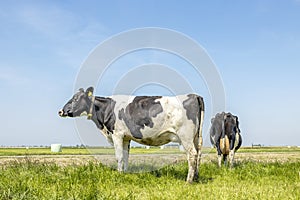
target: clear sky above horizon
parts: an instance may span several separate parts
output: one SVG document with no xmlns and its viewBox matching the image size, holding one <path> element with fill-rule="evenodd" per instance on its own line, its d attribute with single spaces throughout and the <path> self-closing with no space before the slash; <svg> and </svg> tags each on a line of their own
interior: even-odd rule
<svg viewBox="0 0 300 200">
<path fill-rule="evenodd" d="M 147 27 L 159 27 L 177 31 L 188 36 L 200 44 L 207 52 L 217 67 L 222 79 L 225 90 L 227 110 L 239 116 L 244 145 L 258 144 L 271 145 L 300 145 L 299 107 L 300 91 L 300 1 L 296 0 L 210 1 L 137 1 L 28 1 L 0 1 L 0 85 L 1 89 L 0 146 L 29 145 L 48 145 L 52 143 L 61 143 L 65 145 L 74 145 L 83 143 L 76 129 L 73 119 L 60 119 L 57 113 L 74 93 L 74 82 L 82 64 L 94 48 L 109 37 L 131 29 Z M 110 72 L 112 76 L 122 76 L 122 70 L 117 67 L 120 65 L 149 63 L 163 60 L 179 72 L 181 61 L 161 53 L 148 51 L 126 56 L 117 63 L 115 69 Z M 139 91 L 143 93 L 159 93 L 164 91 L 156 85 L 152 88 L 146 87 Z M 206 140 L 211 116 L 207 113 L 204 136 Z M 111 95 L 104 90 L 99 90 L 96 95 Z M 92 123 L 83 118 L 82 123 Z M 97 130 L 92 124 L 89 128 Z M 139 62 L 132 60 L 139 58 Z"/>
</svg>

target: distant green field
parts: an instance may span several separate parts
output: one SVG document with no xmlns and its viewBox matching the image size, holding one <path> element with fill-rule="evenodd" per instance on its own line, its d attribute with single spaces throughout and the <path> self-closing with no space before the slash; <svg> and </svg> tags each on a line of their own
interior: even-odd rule
<svg viewBox="0 0 300 200">
<path fill-rule="evenodd" d="M 56 153 L 51 152 L 50 147 L 48 148 L 32 148 L 26 149 L 25 147 L 23 148 L 0 148 L 0 156 L 9 156 L 40 155 L 78 155 L 99 154 L 114 154 L 114 149 L 112 148 L 106 148 L 102 147 L 96 148 L 97 147 L 80 148 L 62 147 L 62 152 Z M 160 154 L 171 153 L 183 153 L 185 152 L 181 152 L 178 148 L 173 149 L 171 148 L 161 149 L 158 147 L 153 147 L 149 149 L 143 148 L 131 148 L 130 151 L 131 154 L 145 154 L 143 153 L 152 154 Z"/>
<path fill-rule="evenodd" d="M 190 185 L 185 182 L 188 168 L 186 162 L 170 165 L 151 172 L 139 173 L 120 173 L 101 164 L 91 163 L 83 165 L 69 165 L 63 167 L 53 163 L 44 163 L 34 162 L 29 159 L 27 162 L 18 162 L 12 163 L 8 166 L 0 166 L 0 199 L 12 199 L 16 200 L 23 199 L 33 200 L 54 199 L 173 199 L 239 199 L 300 199 L 300 162 L 280 163 L 271 163 L 239 162 L 233 170 L 224 167 L 219 169 L 215 163 L 205 163 L 201 165 L 199 181 Z"/>
<path fill-rule="evenodd" d="M 25 147 L 23 148 L 0 148 L 0 156 L 15 156 L 36 155 L 76 155 L 103 154 L 114 154 L 114 149 L 112 148 L 100 148 L 102 147 L 96 148 L 97 147 L 81 148 L 62 147 L 62 152 L 55 153 L 51 152 L 50 147 L 48 148 L 30 148 L 26 149 Z M 178 149 L 161 149 L 157 147 L 153 147 L 149 149 L 143 148 L 131 148 L 130 151 L 131 154 L 141 154 L 145 153 L 150 154 L 157 154 L 162 153 L 160 154 L 171 153 L 185 153 L 183 152 L 182 152 Z"/>
<path fill-rule="evenodd" d="M 254 147 L 256 148 L 248 147 L 243 147 L 237 151 L 240 152 L 246 153 L 250 152 L 248 153 L 259 152 L 269 152 L 278 153 L 283 152 L 281 153 L 288 152 L 299 152 L 300 154 L 300 147 Z"/>
<path fill-rule="evenodd" d="M 0 148 L 0 156 L 14 156 L 37 155 L 75 155 L 104 154 L 114 154 L 114 148 L 102 148 L 104 147 L 95 148 L 89 147 L 89 148 L 63 147 L 62 152 L 54 153 L 50 151 L 50 147 L 46 148 L 28 148 L 22 147 L 24 148 Z M 260 147 L 255 148 L 247 147 L 243 147 L 237 151 L 240 153 L 246 153 L 269 152 L 280 153 L 291 152 L 295 152 L 300 153 L 300 148 L 296 147 L 290 147 L 292 148 L 284 147 Z M 158 147 L 151 147 L 150 149 L 142 148 L 130 148 L 130 154 L 156 154 L 177 153 L 185 153 L 176 148 L 169 148 L 161 149 Z M 203 153 L 215 153 L 216 151 L 215 149 L 207 147 L 202 148 Z"/>
<path fill-rule="evenodd" d="M 50 147 L 48 148 L 30 148 L 26 149 L 25 147 L 23 148 L 19 147 L 21 148 L 0 148 L 0 156 L 11 156 L 38 155 L 48 155 L 65 154 L 69 154 L 82 155 L 89 154 L 89 152 L 84 148 L 63 148 L 63 151 L 58 153 L 55 153 L 51 152 Z"/>
</svg>

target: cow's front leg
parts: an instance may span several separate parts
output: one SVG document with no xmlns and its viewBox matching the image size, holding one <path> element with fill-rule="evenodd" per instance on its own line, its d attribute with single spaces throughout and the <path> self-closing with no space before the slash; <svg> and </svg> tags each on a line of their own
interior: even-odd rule
<svg viewBox="0 0 300 200">
<path fill-rule="evenodd" d="M 123 143 L 123 151 L 124 167 L 124 171 L 126 171 L 128 167 L 129 154 L 130 148 L 130 140 L 124 140 Z"/>
<path fill-rule="evenodd" d="M 113 140 L 115 152 L 115 154 L 117 161 L 117 170 L 121 172 L 124 171 L 124 155 L 123 151 L 124 153 L 123 144 L 124 144 L 123 137 L 118 136 L 117 134 L 113 134 L 112 137 L 113 135 Z"/>
</svg>

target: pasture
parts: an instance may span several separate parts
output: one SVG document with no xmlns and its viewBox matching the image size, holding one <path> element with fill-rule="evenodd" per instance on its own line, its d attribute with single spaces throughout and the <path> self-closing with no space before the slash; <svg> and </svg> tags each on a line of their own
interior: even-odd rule
<svg viewBox="0 0 300 200">
<path fill-rule="evenodd" d="M 137 155 L 153 155 L 159 160 L 162 156 L 171 157 L 175 154 L 184 157 L 152 171 L 137 173 L 119 173 L 114 169 L 102 164 L 99 160 L 90 155 L 90 151 L 82 148 L 64 148 L 62 153 L 49 153 L 50 149 L 40 148 L 25 149 L 21 148 L 0 148 L 0 199 L 300 199 L 300 148 L 276 148 L 242 148 L 236 155 L 236 164 L 234 169 L 222 168 L 217 167 L 215 151 L 210 149 L 204 149 L 203 162 L 200 167 L 200 177 L 198 181 L 190 185 L 186 184 L 185 180 L 188 169 L 183 153 L 178 150 L 153 148 L 149 149 L 136 148 L 131 150 L 132 160 Z M 97 156 L 113 156 L 113 149 L 97 149 Z"/>
</svg>

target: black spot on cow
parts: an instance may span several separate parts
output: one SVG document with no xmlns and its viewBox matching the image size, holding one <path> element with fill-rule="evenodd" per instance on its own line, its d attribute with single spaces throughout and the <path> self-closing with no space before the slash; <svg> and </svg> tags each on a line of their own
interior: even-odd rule
<svg viewBox="0 0 300 200">
<path fill-rule="evenodd" d="M 228 134 L 226 135 L 230 136 L 236 133 L 237 125 L 236 121 L 234 117 L 231 113 L 227 113 L 225 116 L 224 120 L 224 124 L 225 134 Z"/>
<path fill-rule="evenodd" d="M 183 102 L 183 107 L 185 108 L 187 117 L 188 119 L 193 121 L 194 124 L 198 124 L 197 123 L 200 117 L 200 112 L 201 110 L 204 111 L 204 105 L 203 98 L 195 94 L 189 94 L 187 99 L 184 101 Z"/>
<path fill-rule="evenodd" d="M 95 110 L 95 114 L 92 119 L 94 121 L 98 128 L 102 130 L 104 127 L 105 126 L 110 133 L 113 133 L 116 117 L 114 111 L 115 103 L 116 103 L 113 99 L 109 98 L 100 97 L 96 97 L 94 105 Z"/>
<path fill-rule="evenodd" d="M 142 139 L 143 137 L 141 130 L 142 129 L 146 126 L 152 128 L 154 124 L 153 123 L 152 118 L 156 117 L 157 115 L 163 111 L 163 109 L 160 103 L 161 102 L 155 102 L 156 99 L 160 99 L 162 97 L 160 96 L 138 96 L 133 99 L 133 101 L 124 109 L 124 108 L 119 111 L 119 116 L 118 114 L 119 119 L 124 121 L 126 125 L 129 129 L 132 135 L 137 139 Z"/>
</svg>

